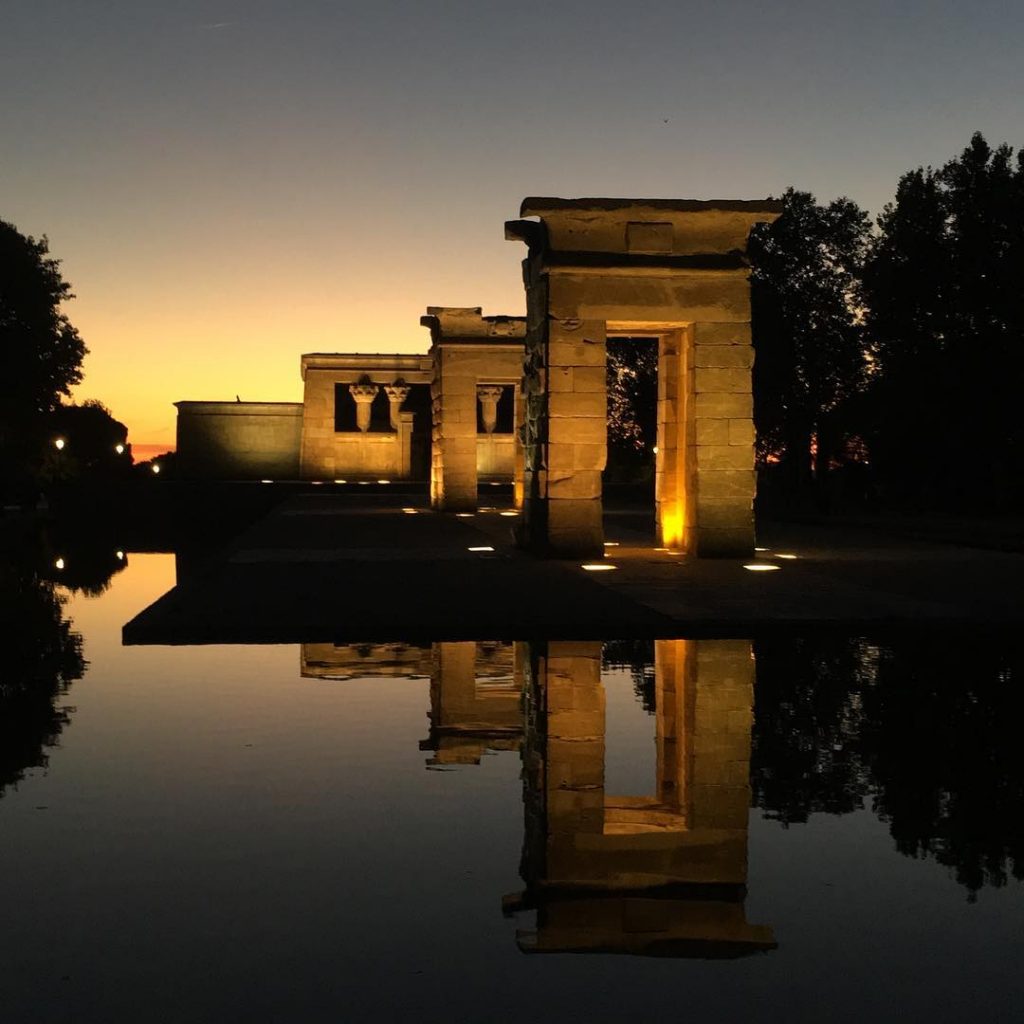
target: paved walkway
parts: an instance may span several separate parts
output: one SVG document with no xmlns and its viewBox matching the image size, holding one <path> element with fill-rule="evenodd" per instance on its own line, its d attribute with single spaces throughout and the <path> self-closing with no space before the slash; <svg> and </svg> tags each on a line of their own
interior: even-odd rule
<svg viewBox="0 0 1024 1024">
<path fill-rule="evenodd" d="M 515 548 L 510 535 L 515 518 L 496 509 L 467 517 L 361 504 L 351 496 L 309 494 L 293 497 L 235 540 L 221 556 L 185 577 L 171 591 L 124 626 L 125 643 L 205 643 L 429 641 L 471 639 L 597 639 L 682 636 L 753 636 L 768 631 L 830 628 L 875 633 L 889 629 L 1008 628 L 1024 626 L 1024 555 L 883 538 L 871 533 L 812 526 L 762 526 L 758 562 L 779 567 L 771 571 L 749 571 L 738 561 L 692 560 L 651 548 L 631 516 L 608 516 L 606 561 L 618 567 L 613 571 L 589 573 L 576 562 L 543 561 Z"/>
</svg>

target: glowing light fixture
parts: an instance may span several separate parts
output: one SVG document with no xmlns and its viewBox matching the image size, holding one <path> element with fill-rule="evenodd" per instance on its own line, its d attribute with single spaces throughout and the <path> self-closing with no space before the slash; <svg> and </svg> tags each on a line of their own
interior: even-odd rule
<svg viewBox="0 0 1024 1024">
<path fill-rule="evenodd" d="M 457 513 L 455 517 L 462 518 L 469 518 L 474 516 L 474 513 L 462 512 L 464 513 Z"/>
<path fill-rule="evenodd" d="M 619 542 L 606 541 L 603 545 L 606 548 L 616 547 L 620 546 Z"/>
<path fill-rule="evenodd" d="M 268 479 L 262 479 L 260 484 L 272 484 L 274 480 Z"/>
<path fill-rule="evenodd" d="M 617 569 L 617 566 L 609 563 L 584 563 L 580 567 L 587 571 L 595 572 L 608 571 Z"/>
<path fill-rule="evenodd" d="M 125 556 L 123 550 L 119 550 L 115 552 L 115 557 L 119 560 L 123 560 Z"/>
<path fill-rule="evenodd" d="M 342 479 L 335 479 L 333 482 L 336 484 L 346 484 L 348 480 Z"/>
<path fill-rule="evenodd" d="M 520 514 L 516 511 L 503 511 L 499 514 L 504 517 L 514 517 Z"/>
<path fill-rule="evenodd" d="M 65 562 L 62 557 L 58 557 L 54 563 L 55 568 L 62 571 L 65 567 Z"/>
<path fill-rule="evenodd" d="M 467 551 L 474 552 L 493 552 L 495 549 L 491 546 L 471 546 L 473 547 L 468 547 Z"/>
<path fill-rule="evenodd" d="M 743 566 L 745 570 L 761 572 L 778 570 L 780 567 L 776 565 L 764 563 L 750 563 Z"/>
<path fill-rule="evenodd" d="M 126 447 L 120 443 L 115 446 L 115 452 L 120 455 L 124 453 Z"/>
<path fill-rule="evenodd" d="M 159 474 L 161 470 L 159 464 L 155 463 L 151 466 L 153 474 Z"/>
<path fill-rule="evenodd" d="M 65 439 L 59 437 L 54 440 L 54 447 L 59 451 L 64 449 L 66 443 Z"/>
<path fill-rule="evenodd" d="M 418 510 L 414 508 L 408 507 L 403 507 L 402 510 L 403 514 L 412 515 L 418 514 Z"/>
<path fill-rule="evenodd" d="M 768 551 L 769 549 L 765 547 L 755 547 L 755 552 L 759 553 L 763 553 Z"/>
<path fill-rule="evenodd" d="M 389 484 L 392 482 L 388 479 L 378 479 L 376 482 L 379 484 Z"/>
<path fill-rule="evenodd" d="M 653 449 L 653 453 L 657 455 L 659 452 L 659 447 L 656 445 L 654 445 L 652 451 Z"/>
<path fill-rule="evenodd" d="M 776 553 L 775 557 L 779 559 L 790 560 L 795 560 L 798 556 L 794 554 L 790 553 Z"/>
</svg>

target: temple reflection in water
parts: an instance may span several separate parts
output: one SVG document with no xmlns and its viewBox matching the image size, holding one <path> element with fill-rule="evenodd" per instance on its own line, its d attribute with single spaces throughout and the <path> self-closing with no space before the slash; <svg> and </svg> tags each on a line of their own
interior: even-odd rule
<svg viewBox="0 0 1024 1024">
<path fill-rule="evenodd" d="M 521 864 L 524 891 L 504 898 L 505 913 L 535 912 L 535 928 L 516 932 L 523 952 L 613 952 L 650 955 L 732 957 L 775 948 L 771 928 L 746 922 L 745 909 L 754 665 L 750 641 L 672 640 L 654 642 L 653 721 L 655 756 L 648 793 L 618 794 L 606 790 L 606 736 L 609 723 L 600 642 L 436 643 L 429 646 L 303 644 L 302 675 L 341 680 L 364 676 L 430 677 L 430 734 L 420 747 L 431 752 L 427 767 L 478 763 L 487 751 L 520 749 L 523 762 L 524 837 Z"/>
</svg>

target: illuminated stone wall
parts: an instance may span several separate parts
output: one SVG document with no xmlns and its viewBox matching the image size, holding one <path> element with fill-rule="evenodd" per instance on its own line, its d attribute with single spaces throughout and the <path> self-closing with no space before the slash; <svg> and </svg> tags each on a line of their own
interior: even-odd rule
<svg viewBox="0 0 1024 1024">
<path fill-rule="evenodd" d="M 497 385 L 519 389 L 522 377 L 522 341 L 526 322 L 521 318 L 499 316 L 484 317 L 479 307 L 429 307 L 420 324 L 429 328 L 431 335 L 433 422 L 431 466 L 431 501 L 434 508 L 450 511 L 471 511 L 477 508 L 478 471 L 502 468 L 502 475 L 511 474 L 515 467 L 514 448 L 479 443 L 478 418 L 479 389 Z"/>
<path fill-rule="evenodd" d="M 265 479 L 295 479 L 298 475 L 303 406 L 296 403 L 216 402 L 182 401 L 177 403 L 177 471 L 183 477 L 196 479 L 252 480 Z"/>
<path fill-rule="evenodd" d="M 749 289 L 744 246 L 753 223 L 775 219 L 781 207 L 770 202 L 526 199 L 520 213 L 541 220 L 509 222 L 506 235 L 530 246 L 524 265 L 528 311 L 525 360 L 524 541 L 534 549 L 565 557 L 600 555 L 603 541 L 601 472 L 606 461 L 606 342 L 608 335 L 659 338 L 659 392 L 656 497 L 660 544 L 702 556 L 744 556 L 752 553 L 754 480 Z"/>
<path fill-rule="evenodd" d="M 401 389 L 415 384 L 429 384 L 432 375 L 430 357 L 368 354 L 307 354 L 302 357 L 303 390 L 300 474 L 303 479 L 409 479 L 412 473 L 413 414 L 401 409 Z M 336 405 L 338 384 L 348 388 L 357 404 L 357 411 L 369 411 L 368 404 L 358 408 L 361 398 L 372 400 L 377 394 L 394 395 L 392 432 L 360 430 L 340 431 L 336 429 Z"/>
<path fill-rule="evenodd" d="M 611 795 L 605 791 L 605 694 L 601 679 L 601 644 L 550 642 L 534 649 L 528 683 L 527 732 L 524 760 L 526 823 L 523 864 L 527 892 L 519 903 L 537 908 L 537 930 L 518 937 L 527 952 L 599 949 L 626 952 L 688 952 L 703 955 L 733 955 L 774 946 L 770 928 L 746 923 L 743 905 L 747 875 L 747 839 L 754 666 L 749 641 L 658 641 L 656 642 L 654 735 L 656 752 L 653 794 Z M 674 898 L 685 885 L 687 896 Z"/>
</svg>

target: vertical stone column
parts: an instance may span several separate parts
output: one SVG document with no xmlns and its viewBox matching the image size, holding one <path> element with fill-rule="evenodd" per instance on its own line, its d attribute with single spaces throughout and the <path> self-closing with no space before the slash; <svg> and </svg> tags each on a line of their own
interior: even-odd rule
<svg viewBox="0 0 1024 1024">
<path fill-rule="evenodd" d="M 397 382 L 390 385 L 385 385 L 384 390 L 389 402 L 389 413 L 391 426 L 394 430 L 399 430 L 399 415 L 402 405 L 407 398 L 411 390 L 409 386 L 402 383 Z"/>
<path fill-rule="evenodd" d="M 750 641 L 692 640 L 695 695 L 692 716 L 692 773 L 688 781 L 689 827 L 736 831 L 738 838 L 735 855 L 744 859 L 742 875 L 745 875 L 746 837 L 750 799 L 749 779 L 753 706 L 754 661 Z"/>
<path fill-rule="evenodd" d="M 431 499 L 434 509 L 457 512 L 475 510 L 477 503 L 477 459 L 476 366 L 459 351 L 441 346 L 435 358 L 435 375 L 431 386 L 433 418 L 432 441 Z"/>
<path fill-rule="evenodd" d="M 540 683 L 546 698 L 545 798 L 547 814 L 547 880 L 554 883 L 586 877 L 588 864 L 578 851 L 579 838 L 584 835 L 601 836 L 604 826 L 605 692 L 600 678 L 601 646 L 599 642 L 576 643 L 550 642 L 541 663 Z"/>
<path fill-rule="evenodd" d="M 498 386 L 484 385 L 476 387 L 477 397 L 480 403 L 482 421 L 485 433 L 489 435 L 494 433 L 497 422 L 497 406 L 505 388 Z"/>
<path fill-rule="evenodd" d="M 533 536 L 533 543 L 555 557 L 596 557 L 603 554 L 602 493 L 601 473 L 606 462 L 607 414 L 606 370 L 606 329 L 604 321 L 585 321 L 569 319 L 549 321 L 541 390 L 546 382 L 546 402 L 538 406 L 542 422 L 532 429 L 541 437 L 541 460 L 531 498 L 543 504 L 542 537 Z"/>
<path fill-rule="evenodd" d="M 363 383 L 349 384 L 349 390 L 356 404 L 356 420 L 358 429 L 363 432 L 368 432 L 371 421 L 371 409 L 372 403 L 379 391 L 379 387 L 375 384 Z"/>
<path fill-rule="evenodd" d="M 687 726 L 687 709 L 693 694 L 692 679 L 688 686 L 687 669 L 692 667 L 692 659 L 687 657 L 692 642 L 681 640 L 655 640 L 657 798 L 662 807 L 685 813 L 687 794 L 687 742 L 690 738 Z"/>
<path fill-rule="evenodd" d="M 513 498 L 514 507 L 518 510 L 523 509 L 525 490 L 525 452 L 526 434 L 525 419 L 526 409 L 522 386 L 516 385 L 514 391 L 514 425 L 513 429 L 514 445 L 514 465 Z"/>
<path fill-rule="evenodd" d="M 694 427 L 691 441 L 696 477 L 694 537 L 690 550 L 701 557 L 749 557 L 754 551 L 753 501 L 755 492 L 754 435 L 751 372 L 753 361 L 749 322 L 695 323 L 694 327 Z"/>
<path fill-rule="evenodd" d="M 691 510 L 687 507 L 692 500 L 687 442 L 687 418 L 690 413 L 692 380 L 690 349 L 692 342 L 688 328 L 681 328 L 659 338 L 656 476 L 655 489 L 659 545 L 674 550 L 684 550 L 687 546 L 687 528 L 691 523 Z"/>
</svg>

